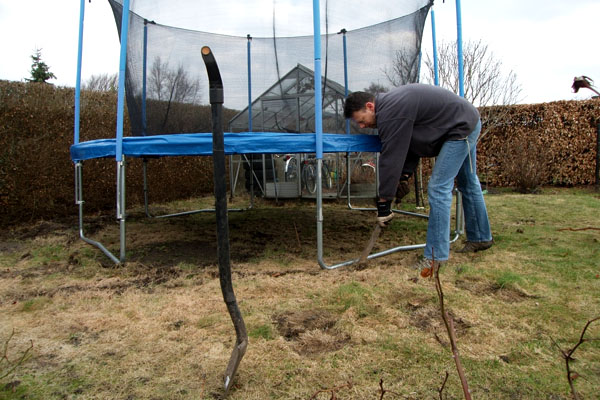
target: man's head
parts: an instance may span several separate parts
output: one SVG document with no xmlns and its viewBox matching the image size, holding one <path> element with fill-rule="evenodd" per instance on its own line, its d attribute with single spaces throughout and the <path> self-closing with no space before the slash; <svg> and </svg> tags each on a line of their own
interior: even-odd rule
<svg viewBox="0 0 600 400">
<path fill-rule="evenodd" d="M 366 92 L 362 92 L 353 92 L 346 98 L 344 108 L 344 114 L 345 118 L 351 118 L 362 128 L 376 128 L 375 105 L 374 101 L 375 97 L 371 94 Z"/>
</svg>

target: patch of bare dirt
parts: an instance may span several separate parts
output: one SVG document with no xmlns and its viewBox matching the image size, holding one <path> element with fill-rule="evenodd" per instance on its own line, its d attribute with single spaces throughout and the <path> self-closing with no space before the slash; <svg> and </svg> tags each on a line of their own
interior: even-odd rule
<svg viewBox="0 0 600 400">
<path fill-rule="evenodd" d="M 0 230 L 0 253 L 7 254 L 26 253 L 28 246 L 27 241 L 32 239 L 53 236 L 65 236 L 72 237 L 72 239 L 67 239 L 69 242 L 76 239 L 73 233 L 76 229 L 76 225 L 74 221 L 40 221 L 33 223 L 25 224 L 8 229 Z"/>
<path fill-rule="evenodd" d="M 26 289 L 22 288 L 4 293 L 3 297 L 11 302 L 18 301 L 25 301 L 37 297 L 47 297 L 51 298 L 59 294 L 70 294 L 80 292 L 109 292 L 116 295 L 120 295 L 126 290 L 130 288 L 142 289 L 146 291 L 151 292 L 156 285 L 164 284 L 168 281 L 180 275 L 180 271 L 172 270 L 163 271 L 155 269 L 144 274 L 133 277 L 125 277 L 109 278 L 94 282 L 86 283 L 65 284 L 47 289 L 38 288 Z"/>
<path fill-rule="evenodd" d="M 3 240 L 5 241 L 0 241 L 0 253 L 10 254 L 11 253 L 16 253 L 24 251 L 26 247 L 25 243 L 19 241 L 13 240 Z"/>
<path fill-rule="evenodd" d="M 195 240 L 189 240 L 166 240 L 140 246 L 136 246 L 135 253 L 131 255 L 130 260 L 149 265 L 158 266 L 176 265 L 183 262 L 190 263 L 202 267 L 217 264 L 217 251 L 215 242 L 201 239 Z"/>
<path fill-rule="evenodd" d="M 326 310 L 318 309 L 314 310 L 307 310 L 283 312 L 274 315 L 273 319 L 281 336 L 289 341 L 293 341 L 295 351 L 302 355 L 308 355 L 334 351 L 341 349 L 350 339 L 349 335 L 344 335 L 335 331 L 334 327 L 338 321 L 338 317 L 334 314 Z"/>
<path fill-rule="evenodd" d="M 413 299 L 406 304 L 409 311 L 410 326 L 411 325 L 425 332 L 433 334 L 437 341 L 445 346 L 450 343 L 446 339 L 447 333 L 438 304 L 430 301 L 426 301 L 417 299 Z M 454 322 L 454 326 L 457 336 L 464 335 L 474 324 L 462 318 L 456 316 L 452 311 L 447 311 Z"/>
<path fill-rule="evenodd" d="M 536 298 L 538 296 L 531 295 L 516 287 L 508 286 L 502 287 L 496 283 L 478 279 L 468 278 L 470 279 L 457 279 L 455 282 L 456 287 L 470 292 L 478 296 L 493 296 L 507 303 L 514 303 L 523 301 L 527 299 Z"/>
<path fill-rule="evenodd" d="M 72 231 L 77 226 L 72 224 L 73 221 L 40 221 L 30 225 L 24 225 L 16 228 L 12 233 L 13 237 L 18 240 L 24 240 L 58 234 L 58 233 L 65 234 Z"/>
<path fill-rule="evenodd" d="M 326 310 L 319 309 L 315 310 L 306 310 L 285 312 L 273 315 L 273 319 L 277 326 L 280 335 L 289 340 L 295 340 L 304 332 L 317 329 L 326 331 L 333 327 L 337 322 L 337 316 Z"/>
</svg>

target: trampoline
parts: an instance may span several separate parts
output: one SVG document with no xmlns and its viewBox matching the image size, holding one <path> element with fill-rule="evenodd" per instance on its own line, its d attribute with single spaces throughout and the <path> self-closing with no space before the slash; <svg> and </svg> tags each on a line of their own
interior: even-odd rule
<svg viewBox="0 0 600 400">
<path fill-rule="evenodd" d="M 237 340 L 224 376 L 224 390 L 229 389 L 247 345 L 247 332 L 231 286 L 226 191 L 225 155 L 315 153 L 317 182 L 316 204 L 317 262 L 322 269 L 333 269 L 359 262 L 360 258 L 329 264 L 323 260 L 323 238 L 322 169 L 324 153 L 379 152 L 381 144 L 377 135 L 352 132 L 349 121 L 339 117 L 343 108 L 340 90 L 330 94 L 328 87 L 340 87 L 327 82 L 343 82 L 344 93 L 369 88 L 383 89 L 387 78 L 394 85 L 417 81 L 418 77 L 422 30 L 433 0 L 374 1 L 367 9 L 379 15 L 369 20 L 369 28 L 341 25 L 331 33 L 329 29 L 341 20 L 349 24 L 358 16 L 365 17 L 367 8 L 342 0 L 325 2 L 325 25 L 321 19 L 321 6 L 318 0 L 312 1 L 312 25 L 312 33 L 299 38 L 276 33 L 275 10 L 272 21 L 272 37 L 230 36 L 229 32 L 211 34 L 185 26 L 159 24 L 161 18 L 170 22 L 175 15 L 183 16 L 186 23 L 196 19 L 209 25 L 217 19 L 211 12 L 233 13 L 227 1 L 188 0 L 177 3 L 176 8 L 170 0 L 108 0 L 114 14 L 121 42 L 117 104 L 117 124 L 115 137 L 81 141 L 79 128 L 83 32 L 85 0 L 80 0 L 79 44 L 75 98 L 74 143 L 69 150 L 75 167 L 75 199 L 79 213 L 79 234 L 81 239 L 97 247 L 116 264 L 126 261 L 126 190 L 125 179 L 126 157 L 212 156 L 214 164 L 215 204 L 219 274 L 223 296 L 236 331 Z M 83 161 L 99 158 L 114 158 L 116 163 L 116 214 L 120 229 L 119 256 L 115 255 L 100 243 L 85 236 L 83 222 Z M 246 118 L 247 130 L 242 132 L 222 132 L 222 106 L 238 110 L 244 108 L 244 101 L 248 108 L 240 113 Z M 211 109 L 211 133 L 186 125 L 193 117 L 190 111 L 209 101 Z M 279 72 L 314 62 L 314 75 L 294 80 L 296 86 L 288 86 Z M 462 233 L 462 210 L 460 194 L 456 192 L 456 226 L 451 243 Z M 401 251 L 422 248 L 425 244 L 400 246 L 368 255 L 370 259 Z M 294 12 L 286 22 L 291 26 L 291 17 L 304 21 L 306 5 L 293 0 Z M 258 87 L 266 96 L 258 109 L 251 92 Z M 129 113 L 131 136 L 124 133 L 125 104 Z M 397 210 L 392 211 L 424 219 L 427 215 Z M 245 1 L 248 11 L 265 11 Z M 236 23 L 226 23 L 218 27 L 234 28 Z M 185 7 L 194 7 L 194 12 L 186 12 Z M 261 126 L 261 132 L 254 131 L 253 126 Z M 320 53 L 324 44 L 325 56 Z M 354 44 L 347 47 L 347 39 Z"/>
</svg>

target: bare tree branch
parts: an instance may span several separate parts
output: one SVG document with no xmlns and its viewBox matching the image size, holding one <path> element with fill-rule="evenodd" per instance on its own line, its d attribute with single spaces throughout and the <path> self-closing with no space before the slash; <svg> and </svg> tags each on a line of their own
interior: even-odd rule
<svg viewBox="0 0 600 400">
<path fill-rule="evenodd" d="M 336 394 L 340 389 L 347 388 L 351 389 L 353 385 L 351 381 L 347 382 L 349 383 L 332 388 L 319 390 L 312 395 L 309 400 L 313 400 L 317 398 L 317 396 L 321 393 L 331 392 L 331 400 L 335 400 L 337 399 Z"/>
<path fill-rule="evenodd" d="M 157 100 L 182 103 L 195 103 L 200 93 L 200 79 L 192 79 L 181 64 L 175 69 L 171 69 L 168 62 L 163 62 L 160 57 L 156 57 L 151 67 L 148 82 L 148 96 Z"/>
<path fill-rule="evenodd" d="M 479 108 L 482 122 L 482 130 L 480 136 L 480 140 L 495 127 L 502 124 L 508 117 L 507 108 L 491 107 L 498 105 L 509 105 L 514 104 L 521 100 L 521 87 L 517 80 L 517 76 L 512 70 L 505 74 L 501 60 L 496 58 L 487 45 L 479 41 L 467 41 L 463 47 L 464 95 L 466 99 Z M 441 42 L 438 47 L 438 72 L 440 86 L 447 88 L 455 93 L 459 93 L 459 82 L 456 42 Z M 434 67 L 434 61 L 427 53 L 424 61 L 426 68 L 424 82 L 433 83 L 435 74 Z"/>
<path fill-rule="evenodd" d="M 445 375 L 445 377 L 443 381 L 442 385 L 439 390 L 438 388 L 439 399 L 442 400 L 443 400 L 443 391 L 447 382 L 449 375 L 449 374 L 446 370 Z"/>
<path fill-rule="evenodd" d="M 198 78 L 194 79 L 189 76 L 183 65 L 179 65 L 176 69 L 171 69 L 168 62 L 163 62 L 160 57 L 156 57 L 152 65 L 150 72 L 148 90 L 148 96 L 157 100 L 166 102 L 166 109 L 163 120 L 161 130 L 164 130 L 167 125 L 169 115 L 172 105 L 178 103 L 196 103 L 199 97 L 200 91 L 200 81 Z"/>
<path fill-rule="evenodd" d="M 115 73 L 111 75 L 107 74 L 92 75 L 83 85 L 83 89 L 91 91 L 113 92 L 118 89 L 118 74 Z"/>
<path fill-rule="evenodd" d="M 379 383 L 380 389 L 380 396 L 379 400 L 383 400 L 384 396 L 386 393 L 390 393 L 394 395 L 399 396 L 399 394 L 388 390 L 384 389 L 383 384 L 383 378 L 381 378 Z"/>
<path fill-rule="evenodd" d="M 567 378 L 574 400 L 578 400 L 579 398 L 574 386 L 574 380 L 578 378 L 581 375 L 575 371 L 571 369 L 570 362 L 575 360 L 573 357 L 574 352 L 577 350 L 580 345 L 587 341 L 593 341 L 598 339 L 586 339 L 585 334 L 589 326 L 596 321 L 600 320 L 600 316 L 588 321 L 584 327 L 582 331 L 578 342 L 570 349 L 566 351 L 562 349 L 552 337 L 549 337 L 553 343 L 560 351 L 562 356 L 565 361 L 566 371 Z"/>
<path fill-rule="evenodd" d="M 464 396 L 466 400 L 471 400 L 471 396 L 468 384 L 461 361 L 456 341 L 454 323 L 452 318 L 445 309 L 444 296 L 439 276 L 439 269 L 441 265 L 433 260 L 432 259 L 431 266 L 435 280 L 435 284 L 440 304 L 440 309 L 443 321 L 446 327 L 450 341 L 452 351 L 458 374 L 460 378 Z"/>
<path fill-rule="evenodd" d="M 419 62 L 419 58 L 413 56 L 405 51 L 396 51 L 393 65 L 389 68 L 384 68 L 384 73 L 392 86 L 396 87 L 411 83 L 418 82 Z"/>
<path fill-rule="evenodd" d="M 5 378 L 15 371 L 17 367 L 18 367 L 29 359 L 32 356 L 29 354 L 33 347 L 33 341 L 30 342 L 30 346 L 23 352 L 17 360 L 11 361 L 8 357 L 8 351 L 9 343 L 14 335 L 14 328 L 4 344 L 2 353 L 0 357 L 0 380 Z"/>
</svg>

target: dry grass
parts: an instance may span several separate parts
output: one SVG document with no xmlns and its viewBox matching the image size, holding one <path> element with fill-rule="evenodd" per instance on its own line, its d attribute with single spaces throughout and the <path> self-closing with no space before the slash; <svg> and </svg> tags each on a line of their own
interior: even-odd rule
<svg viewBox="0 0 600 400">
<path fill-rule="evenodd" d="M 220 399 L 221 377 L 233 346 L 234 332 L 221 295 L 216 264 L 213 215 L 206 214 L 168 220 L 147 220 L 140 210 L 131 210 L 128 228 L 128 264 L 115 267 L 98 251 L 76 238 L 76 221 L 41 222 L 5 233 L 0 244 L 0 340 L 15 332 L 9 353 L 16 356 L 33 341 L 33 357 L 6 380 L 0 398 L 55 399 Z M 316 262 L 314 208 L 309 202 L 289 201 L 282 205 L 260 200 L 252 211 L 230 214 L 233 284 L 251 339 L 229 399 L 308 399 L 321 390 L 317 399 L 380 399 L 380 379 L 384 379 L 385 399 L 435 399 L 446 370 L 450 373 L 445 398 L 460 398 L 462 393 L 440 315 L 433 281 L 420 279 L 410 266 L 418 252 L 399 253 L 371 261 L 366 268 L 349 267 L 331 271 L 320 270 Z M 474 399 L 568 399 L 569 390 L 562 361 L 549 336 L 566 346 L 576 342 L 585 321 L 600 314 L 598 231 L 557 231 L 565 227 L 600 226 L 600 201 L 596 193 L 559 191 L 542 195 L 491 194 L 487 199 L 497 245 L 489 251 L 468 255 L 454 254 L 441 275 L 448 307 L 456 322 L 459 348 Z M 344 204 L 325 204 L 325 261 L 332 263 L 359 256 L 370 235 L 372 215 L 346 210 Z M 576 369 L 588 380 L 576 380 L 576 386 L 586 398 L 595 398 L 600 386 L 600 345 L 588 342 L 578 351 Z M 425 224 L 406 217 L 397 219 L 378 241 L 378 247 L 422 241 Z M 98 216 L 85 219 L 91 236 L 113 248 L 118 241 L 116 226 L 109 218 Z M 600 337 L 599 327 L 591 327 L 590 336 Z M 182 204 L 161 206 L 167 211 Z"/>
</svg>

